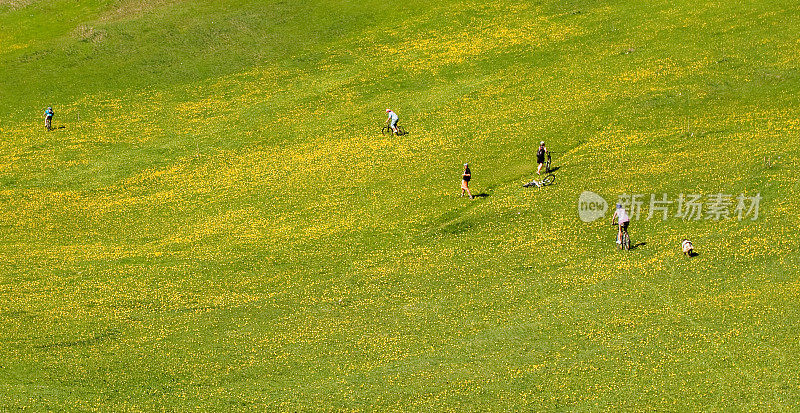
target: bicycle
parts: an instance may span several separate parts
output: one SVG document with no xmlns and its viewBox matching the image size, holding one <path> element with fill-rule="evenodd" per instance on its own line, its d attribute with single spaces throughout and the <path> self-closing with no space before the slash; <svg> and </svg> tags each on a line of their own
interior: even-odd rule
<svg viewBox="0 0 800 413">
<path fill-rule="evenodd" d="M 536 186 L 537 188 L 541 188 L 541 187 L 550 185 L 554 182 L 555 178 L 555 174 L 548 174 L 543 178 L 539 181 L 533 180 L 532 181 L 522 185 L 524 186 L 522 187 L 527 187 Z"/>
<path fill-rule="evenodd" d="M 627 251 L 631 249 L 631 244 L 627 226 L 622 228 L 622 232 L 621 243 L 619 244 L 619 248 Z M 619 227 L 619 223 L 612 223 L 613 228 L 614 227 Z"/>
<path fill-rule="evenodd" d="M 395 134 L 394 130 L 388 125 L 387 125 L 382 128 L 382 135 L 387 136 L 385 135 L 390 135 Z M 407 134 L 407 133 L 400 125 L 396 125 L 397 129 L 397 131 L 396 135 L 399 136 Z"/>
<path fill-rule="evenodd" d="M 551 165 L 551 153 L 549 150 L 546 154 L 545 171 L 546 173 L 550 173 L 551 171 L 550 167 Z"/>
</svg>

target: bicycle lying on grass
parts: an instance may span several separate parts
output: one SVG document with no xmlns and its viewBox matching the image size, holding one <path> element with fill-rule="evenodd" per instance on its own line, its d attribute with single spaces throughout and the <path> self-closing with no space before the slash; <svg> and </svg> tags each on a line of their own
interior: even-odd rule
<svg viewBox="0 0 800 413">
<path fill-rule="evenodd" d="M 539 181 L 535 180 L 535 179 L 523 185 L 523 187 L 530 187 L 534 186 L 538 188 L 540 188 L 544 186 L 550 185 L 554 182 L 555 178 L 555 174 L 548 174 L 543 178 Z"/>
<path fill-rule="evenodd" d="M 384 136 L 389 135 L 395 134 L 394 130 L 389 126 L 387 125 L 382 128 L 382 133 Z M 407 133 L 400 125 L 396 125 L 397 129 L 397 133 L 396 134 L 397 136 L 406 135 Z"/>
</svg>

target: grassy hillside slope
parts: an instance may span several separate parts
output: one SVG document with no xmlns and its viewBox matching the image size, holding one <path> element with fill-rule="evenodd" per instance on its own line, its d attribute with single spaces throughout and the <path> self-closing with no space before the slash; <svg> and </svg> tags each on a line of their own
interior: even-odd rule
<svg viewBox="0 0 800 413">
<path fill-rule="evenodd" d="M 788 0 L 756 3 L 667 1 L 415 2 L 294 1 L 290 2 L 80 1 L 0 1 L 0 324 L 0 409 L 72 410 L 237 409 L 299 410 L 670 409 L 788 409 L 800 406 L 798 300 L 800 293 L 798 137 L 800 130 L 800 7 Z M 607 219 L 586 224 L 577 218 L 578 195 L 588 189 L 613 202 L 619 194 L 699 194 L 762 195 L 758 220 L 639 220 L 632 224 L 633 251 L 618 252 Z M 558 167 L 556 185 L 539 190 L 520 187 L 535 174 L 535 146 L 545 139 Z M 387 138 L 378 134 L 387 106 L 398 111 L 409 135 Z M 462 163 L 472 164 L 475 201 L 457 197 Z M 56 109 L 55 132 L 44 132 L 40 113 L 50 104 Z M 686 260 L 678 249 L 682 237 L 691 237 L 700 255 Z"/>
</svg>

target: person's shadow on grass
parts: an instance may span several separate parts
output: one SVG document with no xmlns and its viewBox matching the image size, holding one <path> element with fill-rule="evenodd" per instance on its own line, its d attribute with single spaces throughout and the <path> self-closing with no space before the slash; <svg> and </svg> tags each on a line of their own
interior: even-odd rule
<svg viewBox="0 0 800 413">
<path fill-rule="evenodd" d="M 473 198 L 482 198 L 489 197 L 490 195 L 490 194 L 483 192 L 485 193 L 481 193 L 473 195 Z"/>
<path fill-rule="evenodd" d="M 633 250 L 641 246 L 645 246 L 648 244 L 645 242 L 640 242 L 635 244 L 630 247 L 630 250 Z"/>
</svg>

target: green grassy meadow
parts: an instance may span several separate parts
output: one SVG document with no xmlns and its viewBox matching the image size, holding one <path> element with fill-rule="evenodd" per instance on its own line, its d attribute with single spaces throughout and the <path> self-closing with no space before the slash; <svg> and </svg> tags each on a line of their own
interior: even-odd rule
<svg viewBox="0 0 800 413">
<path fill-rule="evenodd" d="M 800 250 L 800 149 L 800 5 L 790 0 L 743 2 L 543 0 L 539 1 L 344 2 L 331 0 L 191 2 L 180 0 L 0 0 L 0 411 L 150 411 L 221 410 L 287 411 L 796 410 L 800 407 Z M 608 218 L 585 224 L 578 217 L 578 196 L 591 190 L 613 203 L 620 194 L 645 194 L 645 216 L 651 194 L 718 194 L 762 196 L 758 218 L 700 219 L 639 219 L 630 226 L 636 249 L 618 252 Z M 556 184 L 539 190 L 521 187 L 536 175 L 535 149 L 542 139 L 553 153 Z M 394 108 L 409 134 L 393 138 L 380 135 L 385 108 Z M 462 163 L 471 163 L 475 201 L 459 197 Z M 680 239 L 690 237 L 699 255 L 688 260 L 680 252 Z M 55 107 L 54 131 L 44 131 L 42 113 L 46 106 Z"/>
</svg>

